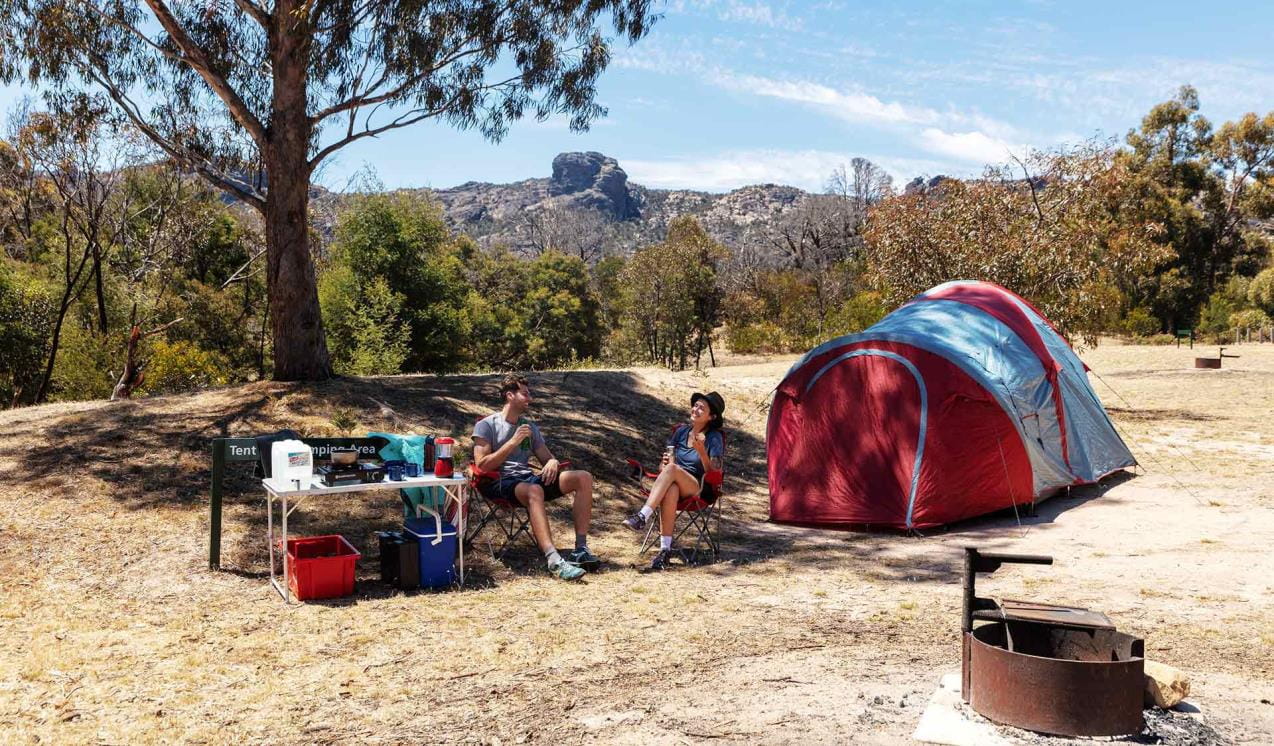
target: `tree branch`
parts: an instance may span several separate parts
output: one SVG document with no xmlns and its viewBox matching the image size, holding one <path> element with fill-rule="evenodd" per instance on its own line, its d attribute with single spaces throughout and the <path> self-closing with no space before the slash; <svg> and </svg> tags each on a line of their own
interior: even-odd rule
<svg viewBox="0 0 1274 746">
<path fill-rule="evenodd" d="M 184 62 L 198 74 L 227 107 L 232 117 L 249 133 L 260 148 L 264 150 L 267 144 L 265 127 L 224 77 L 214 72 L 203 49 L 192 40 L 163 0 L 145 0 L 158 21 L 184 54 Z"/>
<path fill-rule="evenodd" d="M 196 156 L 159 133 L 139 112 L 136 105 L 119 87 L 93 66 L 80 63 L 76 64 L 87 79 L 101 87 L 120 108 L 134 125 L 160 148 L 180 163 L 195 170 L 219 188 L 230 193 L 264 213 L 265 207 L 264 196 L 248 185 L 238 181 L 225 174 L 201 157 Z"/>
<path fill-rule="evenodd" d="M 259 270 L 253 272 L 245 275 L 241 275 L 254 261 L 265 253 L 266 249 L 264 247 L 248 259 L 244 264 L 234 271 L 231 275 L 219 288 L 223 290 L 234 282 L 243 281 L 255 275 Z"/>
<path fill-rule="evenodd" d="M 264 8 L 249 0 L 235 0 L 236 5 L 247 15 L 259 24 L 263 30 L 268 30 L 270 21 L 270 15 Z"/>
<path fill-rule="evenodd" d="M 436 109 L 427 111 L 419 109 L 414 109 L 404 113 L 387 124 L 373 129 L 368 123 L 366 130 L 349 135 L 327 146 L 320 151 L 307 163 L 312 170 L 326 157 L 337 150 L 357 140 L 367 137 L 373 137 L 387 131 L 408 126 L 415 123 L 447 113 L 459 97 L 458 93 L 442 106 Z M 495 89 L 518 80 L 520 76 L 514 76 L 503 81 L 477 89 L 478 92 Z"/>
<path fill-rule="evenodd" d="M 1011 154 L 1012 159 L 1019 164 L 1023 170 L 1026 181 L 1031 191 L 1031 196 L 1037 215 L 1037 229 L 1043 226 L 1045 219 L 1038 197 L 1034 182 L 1026 166 L 1017 155 Z"/>
<path fill-rule="evenodd" d="M 471 49 L 453 55 L 445 59 L 416 75 L 406 79 L 393 89 L 374 96 L 369 94 L 385 83 L 389 77 L 388 73 L 383 74 L 362 93 L 323 109 L 310 119 L 315 125 L 328 117 L 348 110 L 380 104 L 391 100 L 435 73 L 439 70 L 465 57 L 480 53 L 482 49 Z M 466 44 L 474 39 L 472 38 L 465 40 Z"/>
</svg>

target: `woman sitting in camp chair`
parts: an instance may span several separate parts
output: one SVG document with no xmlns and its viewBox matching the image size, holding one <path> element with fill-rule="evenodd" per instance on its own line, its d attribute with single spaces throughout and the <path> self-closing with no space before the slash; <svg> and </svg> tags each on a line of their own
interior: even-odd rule
<svg viewBox="0 0 1274 746">
<path fill-rule="evenodd" d="M 696 393 L 691 396 L 690 422 L 677 427 L 668 440 L 660 471 L 641 510 L 623 521 L 624 527 L 642 533 L 656 510 L 660 511 L 660 550 L 651 564 L 651 570 L 667 570 L 675 553 L 672 544 L 679 500 L 695 496 L 710 504 L 716 499 L 715 490 L 703 481 L 707 471 L 722 471 L 724 440 L 722 435 L 724 400 L 718 392 Z"/>
</svg>

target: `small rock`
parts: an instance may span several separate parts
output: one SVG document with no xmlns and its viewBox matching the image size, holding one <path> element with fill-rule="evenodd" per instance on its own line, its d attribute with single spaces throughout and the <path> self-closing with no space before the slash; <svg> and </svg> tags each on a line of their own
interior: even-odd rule
<svg viewBox="0 0 1274 746">
<path fill-rule="evenodd" d="M 1145 702 L 1164 709 L 1168 709 L 1178 704 L 1190 693 L 1190 683 L 1188 677 L 1179 669 L 1147 659 L 1144 663 L 1145 685 Z"/>
</svg>

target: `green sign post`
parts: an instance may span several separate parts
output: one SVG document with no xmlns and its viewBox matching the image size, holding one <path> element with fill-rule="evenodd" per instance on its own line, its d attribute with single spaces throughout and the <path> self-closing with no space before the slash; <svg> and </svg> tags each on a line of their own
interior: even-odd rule
<svg viewBox="0 0 1274 746">
<path fill-rule="evenodd" d="M 212 465 L 210 499 L 210 522 L 209 567 L 214 570 L 220 570 L 220 556 L 223 486 L 227 463 L 242 462 L 256 462 L 258 458 L 256 438 L 217 438 L 212 441 Z M 376 459 L 381 449 L 389 443 L 386 439 L 378 437 L 365 438 L 304 438 L 300 439 L 313 450 L 315 462 L 330 460 L 330 453 L 335 448 L 357 448 L 360 459 Z"/>
</svg>

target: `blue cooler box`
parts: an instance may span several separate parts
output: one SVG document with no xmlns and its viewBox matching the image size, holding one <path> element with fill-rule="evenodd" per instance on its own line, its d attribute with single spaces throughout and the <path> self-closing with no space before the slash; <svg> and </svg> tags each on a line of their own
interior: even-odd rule
<svg viewBox="0 0 1274 746">
<path fill-rule="evenodd" d="M 405 520 L 404 530 L 419 541 L 420 586 L 426 588 L 438 588 L 450 586 L 455 581 L 455 560 L 458 548 L 457 531 L 451 523 L 429 516 Z"/>
</svg>

